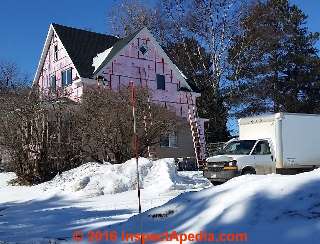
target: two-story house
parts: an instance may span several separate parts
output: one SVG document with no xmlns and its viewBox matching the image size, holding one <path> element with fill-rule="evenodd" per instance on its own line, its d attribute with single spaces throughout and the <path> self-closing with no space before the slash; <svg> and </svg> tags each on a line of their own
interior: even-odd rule
<svg viewBox="0 0 320 244">
<path fill-rule="evenodd" d="M 176 112 L 181 118 L 185 118 L 186 124 L 182 129 L 162 140 L 160 144 L 152 149 L 157 157 L 181 157 L 196 156 L 200 159 L 204 157 L 205 140 L 204 135 L 204 124 L 206 120 L 195 116 L 195 100 L 201 95 L 193 91 L 189 85 L 185 76 L 170 59 L 146 27 L 129 36 L 121 39 L 117 37 L 69 27 L 51 23 L 46 39 L 34 79 L 34 84 L 37 84 L 44 93 L 65 94 L 70 98 L 77 101 L 88 86 L 96 84 L 98 79 L 102 79 L 109 89 L 117 90 L 121 86 L 127 86 L 131 82 L 149 89 L 151 96 L 151 102 L 159 103 Z"/>
</svg>

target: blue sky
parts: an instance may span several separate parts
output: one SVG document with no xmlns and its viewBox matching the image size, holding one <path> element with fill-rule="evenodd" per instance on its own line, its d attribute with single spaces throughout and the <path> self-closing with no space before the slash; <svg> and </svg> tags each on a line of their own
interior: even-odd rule
<svg viewBox="0 0 320 244">
<path fill-rule="evenodd" d="M 108 10 L 112 6 L 117 4 L 117 0 L 0 0 L 0 59 L 10 60 L 16 62 L 23 71 L 28 73 L 32 78 L 35 72 L 50 23 L 54 22 L 60 24 L 82 28 L 89 28 L 94 31 L 104 33 L 110 32 L 110 18 L 108 21 L 107 14 Z"/>
<path fill-rule="evenodd" d="M 33 78 L 45 39 L 49 24 L 53 22 L 80 28 L 89 28 L 94 31 L 105 33 L 110 33 L 110 20 L 107 15 L 109 7 L 119 4 L 117 0 L 24 0 L 1 0 L 0 5 L 0 59 L 10 60 L 16 62 L 23 72 L 27 73 Z M 296 4 L 309 16 L 308 25 L 311 31 L 320 31 L 320 0 L 292 0 L 291 2 Z"/>
</svg>

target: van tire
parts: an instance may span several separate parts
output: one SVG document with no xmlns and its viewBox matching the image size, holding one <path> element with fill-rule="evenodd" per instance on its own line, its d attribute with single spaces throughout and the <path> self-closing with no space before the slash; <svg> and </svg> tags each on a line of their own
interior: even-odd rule
<svg viewBox="0 0 320 244">
<path fill-rule="evenodd" d="M 252 167 L 245 167 L 243 170 L 242 168 L 241 175 L 251 175 L 256 174 L 256 172 L 254 168 Z"/>
<path fill-rule="evenodd" d="M 225 182 L 215 181 L 211 181 L 212 185 L 215 186 L 223 184 Z"/>
</svg>

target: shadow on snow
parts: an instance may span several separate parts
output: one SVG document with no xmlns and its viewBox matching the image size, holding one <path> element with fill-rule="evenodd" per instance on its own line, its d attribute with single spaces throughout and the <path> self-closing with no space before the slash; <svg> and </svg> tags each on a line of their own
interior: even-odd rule
<svg viewBox="0 0 320 244">
<path fill-rule="evenodd" d="M 120 231 L 124 230 L 131 233 L 161 233 L 175 230 L 180 233 L 195 231 L 201 231 L 219 233 L 235 233 L 246 232 L 248 237 L 248 243 L 311 243 L 318 243 L 320 239 L 320 178 L 301 185 L 291 193 L 278 197 L 274 197 L 262 192 L 258 192 L 249 197 L 245 204 L 245 208 L 238 210 L 237 218 L 230 218 L 231 211 L 238 206 L 239 202 L 232 204 L 226 203 L 227 207 L 223 208 L 214 208 L 214 203 L 218 201 L 228 190 L 214 191 L 210 188 L 197 192 L 191 192 L 182 194 L 160 207 L 149 210 L 142 214 L 131 217 L 128 221 L 108 226 L 106 228 Z M 174 213 L 162 218 L 152 218 L 151 214 L 168 212 L 173 209 Z M 201 229 L 193 228 L 202 221 Z M 138 224 L 141 220 L 142 226 L 141 230 Z M 208 211 L 209 207 L 214 211 Z M 203 197 L 198 197 L 200 193 Z"/>
<path fill-rule="evenodd" d="M 24 241 L 33 238 L 56 238 L 69 240 L 72 236 L 72 232 L 75 230 L 86 230 L 86 225 L 93 225 L 97 224 L 101 228 L 111 221 L 121 221 L 121 214 L 122 215 L 134 213 L 134 210 L 127 209 L 111 210 L 103 210 L 99 211 L 78 207 L 73 207 L 72 204 L 74 202 L 55 196 L 45 200 L 33 200 L 25 202 L 11 202 L 3 204 L 0 204 L 0 241 Z"/>
</svg>

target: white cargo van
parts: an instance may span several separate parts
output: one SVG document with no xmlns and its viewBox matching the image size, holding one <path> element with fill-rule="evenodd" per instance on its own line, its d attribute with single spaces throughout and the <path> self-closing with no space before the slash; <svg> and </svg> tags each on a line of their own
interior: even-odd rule
<svg viewBox="0 0 320 244">
<path fill-rule="evenodd" d="M 239 119 L 239 138 L 233 139 L 227 142 L 222 150 L 215 156 L 210 157 L 206 159 L 206 165 L 203 172 L 204 176 L 214 182 L 223 182 L 235 176 L 242 174 L 261 174 L 276 173 L 291 174 L 311 170 L 320 166 L 320 115 L 306 114 L 280 113 Z"/>
</svg>

